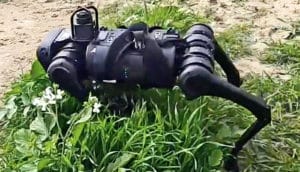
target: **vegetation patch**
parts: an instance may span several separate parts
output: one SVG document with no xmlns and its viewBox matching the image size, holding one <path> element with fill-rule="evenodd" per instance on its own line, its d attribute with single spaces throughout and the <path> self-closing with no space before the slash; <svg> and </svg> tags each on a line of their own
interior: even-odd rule
<svg viewBox="0 0 300 172">
<path fill-rule="evenodd" d="M 263 132 L 256 137 L 248 146 L 244 153 L 245 167 L 246 171 L 280 171 L 283 169 L 289 171 L 297 171 L 300 166 L 300 159 L 299 157 L 300 153 L 299 144 L 300 138 L 298 134 L 300 127 L 299 123 L 300 119 L 299 113 L 300 111 L 300 77 L 299 73 L 293 75 L 291 79 L 287 81 L 272 77 L 258 78 L 254 78 L 247 80 L 246 85 L 248 89 L 252 90 L 265 97 L 268 103 L 272 108 L 272 121 L 271 125 L 265 128 Z M 239 120 L 237 119 L 232 121 Z"/>
<path fill-rule="evenodd" d="M 248 55 L 251 55 L 250 42 L 249 38 L 251 33 L 250 29 L 248 25 L 236 25 L 229 28 L 225 30 L 225 31 L 218 34 L 216 38 L 219 43 L 231 59 L 235 59 L 244 57 Z"/>
<path fill-rule="evenodd" d="M 101 17 L 101 21 L 102 25 L 109 27 L 129 26 L 130 25 L 137 22 L 143 22 L 147 23 L 150 27 L 153 26 L 159 26 L 163 28 L 167 28 L 172 27 L 177 29 L 183 33 L 191 26 L 196 23 L 207 23 L 211 20 L 198 14 L 191 12 L 191 10 L 183 8 L 178 6 L 174 6 L 166 5 L 161 2 L 157 2 L 153 4 L 137 5 L 129 5 L 125 6 L 116 4 L 112 4 L 102 9 L 100 13 Z"/>
<path fill-rule="evenodd" d="M 290 72 L 299 72 L 300 70 L 300 41 L 298 40 L 291 40 L 284 43 L 271 43 L 266 53 L 262 58 L 262 61 L 266 63 L 268 63 L 280 65 L 287 65 L 291 66 L 291 68 Z"/>
<path fill-rule="evenodd" d="M 106 171 L 130 170 L 135 171 L 169 170 L 182 171 L 190 170 L 201 171 L 206 171 L 210 169 L 218 169 L 222 163 L 223 155 L 223 148 L 230 147 L 215 141 L 207 136 L 205 129 L 209 120 L 204 114 L 209 112 L 208 100 L 202 98 L 192 102 L 186 101 L 180 90 L 166 91 L 151 90 L 137 92 L 136 95 L 139 99 L 130 117 L 126 117 L 114 114 L 107 109 L 107 105 L 103 104 L 100 98 L 90 96 L 89 100 L 82 104 L 50 83 L 45 75 L 40 70 L 39 63 L 34 63 L 34 71 L 15 84 L 7 95 L 4 106 L 1 110 L 2 136 L 6 138 L 1 140 L 1 151 L 0 168 L 9 171 L 13 170 L 28 171 L 87 171 L 91 170 Z M 219 133 L 217 138 L 230 137 L 225 134 Z"/>
<path fill-rule="evenodd" d="M 268 127 L 250 143 L 248 147 L 244 152 L 246 166 L 245 167 L 246 171 L 255 171 L 265 169 L 262 171 L 280 171 L 283 169 L 289 171 L 297 171 L 300 167 L 300 160 L 299 156 L 300 152 L 299 146 L 300 136 L 296 133 L 300 132 L 300 118 L 299 114 L 300 110 L 300 71 L 299 40 L 290 40 L 283 43 L 271 43 L 262 59 L 263 62 L 278 65 L 285 67 L 291 76 L 291 78 L 284 81 L 278 78 L 269 76 L 262 78 L 249 78 L 245 84 L 248 90 L 256 90 L 256 92 L 266 98 L 267 102 L 272 108 L 272 124 Z"/>
</svg>

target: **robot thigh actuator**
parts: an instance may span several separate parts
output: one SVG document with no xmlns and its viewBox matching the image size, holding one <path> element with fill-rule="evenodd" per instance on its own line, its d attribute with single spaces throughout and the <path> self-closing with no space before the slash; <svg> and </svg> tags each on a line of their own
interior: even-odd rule
<svg viewBox="0 0 300 172">
<path fill-rule="evenodd" d="M 142 89 L 151 88 L 163 88 L 167 89 L 178 85 L 189 100 L 197 98 L 200 96 L 215 96 L 230 100 L 246 108 L 253 113 L 257 119 L 246 131 L 236 143 L 231 153 L 233 155 L 225 161 L 225 169 L 232 171 L 239 171 L 237 160 L 238 154 L 245 144 L 264 127 L 271 121 L 271 113 L 270 109 L 263 100 L 250 94 L 239 88 L 241 84 L 239 73 L 231 61 L 216 41 L 212 30 L 209 26 L 202 24 L 197 24 L 191 27 L 183 38 L 173 29 L 165 30 L 159 27 L 149 27 L 143 23 L 138 23 L 133 25 L 128 28 L 121 28 L 110 30 L 103 27 L 99 28 L 98 21 L 98 13 L 96 8 L 92 7 L 80 8 L 73 13 L 71 19 L 71 29 L 56 29 L 49 33 L 47 37 L 43 40 L 37 51 L 37 56 L 43 67 L 47 72 L 51 80 L 59 84 L 59 86 L 67 91 L 78 99 L 83 100 L 88 96 L 89 89 L 84 83 L 88 82 L 107 83 L 111 83 L 112 87 L 116 87 L 120 84 L 132 86 L 139 85 Z M 222 80 L 214 74 L 214 61 L 217 61 L 227 75 L 227 81 Z"/>
</svg>

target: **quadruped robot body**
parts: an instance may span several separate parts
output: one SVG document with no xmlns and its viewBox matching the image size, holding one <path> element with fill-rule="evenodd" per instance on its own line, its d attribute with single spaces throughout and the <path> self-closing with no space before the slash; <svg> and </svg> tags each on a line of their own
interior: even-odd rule
<svg viewBox="0 0 300 172">
<path fill-rule="evenodd" d="M 62 88 L 80 100 L 84 100 L 87 96 L 90 89 L 84 83 L 88 82 L 107 83 L 111 83 L 112 87 L 116 87 L 120 84 L 130 85 L 139 85 L 142 89 L 155 88 L 160 88 L 169 89 L 178 85 L 188 100 L 192 100 L 202 96 L 215 96 L 230 100 L 246 108 L 253 113 L 257 119 L 245 132 L 235 144 L 230 157 L 225 160 L 225 169 L 229 171 L 239 171 L 237 160 L 238 154 L 245 144 L 264 127 L 271 121 L 271 110 L 262 99 L 249 94 L 240 88 L 241 80 L 237 69 L 229 58 L 219 45 L 214 36 L 213 30 L 209 26 L 202 24 L 198 24 L 194 25 L 187 31 L 185 36 L 181 38 L 177 31 L 173 29 L 163 29 L 159 27 L 149 27 L 144 23 L 138 23 L 126 28 L 108 29 L 104 27 L 99 28 L 98 19 L 98 13 L 95 7 L 91 6 L 77 9 L 71 16 L 71 29 L 55 29 L 49 33 L 39 46 L 37 52 L 38 59 L 48 74 L 50 79 L 58 84 Z M 214 64 L 216 60 L 227 75 L 227 82 L 221 79 L 214 74 Z"/>
</svg>

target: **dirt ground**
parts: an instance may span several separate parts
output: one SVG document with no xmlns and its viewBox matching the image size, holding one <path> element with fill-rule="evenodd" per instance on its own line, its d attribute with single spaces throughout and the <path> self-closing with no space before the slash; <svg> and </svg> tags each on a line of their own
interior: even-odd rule
<svg viewBox="0 0 300 172">
<path fill-rule="evenodd" d="M 35 52 L 38 45 L 47 32 L 53 28 L 62 26 L 69 27 L 69 18 L 71 13 L 77 6 L 86 4 L 86 1 L 62 0 L 12 0 L 8 2 L 3 2 L 0 0 L 0 97 L 6 89 L 8 85 L 22 74 L 30 69 L 31 63 L 36 57 Z M 250 0 L 247 2 L 234 3 L 230 0 L 200 0 L 194 2 L 193 10 L 200 10 L 205 12 L 214 16 L 215 20 L 212 26 L 218 33 L 232 25 L 246 23 L 251 25 L 254 32 L 253 37 L 254 43 L 252 47 L 255 53 L 252 57 L 248 57 L 235 62 L 242 73 L 245 74 L 249 72 L 262 73 L 265 71 L 271 74 L 282 73 L 282 70 L 277 67 L 261 64 L 256 57 L 268 46 L 264 43 L 274 40 L 282 40 L 288 35 L 292 28 L 291 24 L 295 21 L 300 20 L 300 0 Z M 100 6 L 110 1 L 109 0 L 101 1 L 95 0 L 97 5 Z M 92 0 L 88 3 L 94 2 Z"/>
<path fill-rule="evenodd" d="M 209 9 L 205 12 L 213 16 L 215 22 L 212 23 L 212 26 L 217 33 L 237 24 L 245 24 L 249 25 L 253 33 L 250 38 L 252 43 L 251 48 L 253 54 L 248 57 L 239 59 L 234 62 L 241 73 L 242 76 L 251 73 L 262 74 L 266 73 L 270 75 L 279 77 L 282 79 L 288 79 L 289 77 L 288 73 L 281 68 L 273 65 L 262 64 L 258 59 L 264 52 L 264 50 L 269 46 L 266 44 L 273 42 L 284 42 L 294 28 L 293 26 L 296 21 L 300 22 L 300 0 L 243 0 L 247 2 L 239 2 L 239 0 L 224 0 L 210 0 L 205 2 L 201 1 L 196 1 L 195 9 Z"/>
<path fill-rule="evenodd" d="M 67 26 L 69 22 L 69 15 L 75 7 L 75 5 L 60 3 L 62 2 L 56 2 L 46 3 L 41 1 L 29 0 L 16 0 L 8 3 L 0 3 L 0 75 L 0 93 L 4 92 L 9 84 L 23 73 L 29 70 L 32 62 L 36 57 L 35 55 L 36 49 L 40 42 L 47 32 L 53 28 L 61 26 Z"/>
</svg>

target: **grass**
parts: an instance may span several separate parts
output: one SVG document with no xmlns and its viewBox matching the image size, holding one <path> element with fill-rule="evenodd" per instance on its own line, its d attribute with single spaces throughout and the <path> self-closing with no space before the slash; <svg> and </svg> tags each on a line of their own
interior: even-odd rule
<svg viewBox="0 0 300 172">
<path fill-rule="evenodd" d="M 274 77 L 267 77 L 263 79 L 254 79 L 248 80 L 248 85 L 252 85 L 250 89 L 254 88 L 260 91 L 263 95 L 265 95 L 268 102 L 273 107 L 272 125 L 264 130 L 248 147 L 245 152 L 245 161 L 248 166 L 246 169 L 249 171 L 254 171 L 262 169 L 265 171 L 299 171 L 300 167 L 300 160 L 299 156 L 300 152 L 299 145 L 300 138 L 298 134 L 300 127 L 300 74 L 299 47 L 300 41 L 295 40 L 291 40 L 284 43 L 272 43 L 266 51 L 265 56 L 262 58 L 263 62 L 283 66 L 283 64 L 291 77 L 291 79 L 284 81 Z"/>
<path fill-rule="evenodd" d="M 262 61 L 266 63 L 270 63 L 283 66 L 284 64 L 285 66 L 287 65 L 291 66 L 291 68 L 290 72 L 300 71 L 300 65 L 299 67 L 300 62 L 300 46 L 299 41 L 295 40 L 291 40 L 289 41 L 284 43 L 280 43 L 280 42 L 270 44 L 270 45 L 267 51 L 264 56 L 263 55 Z"/>
<path fill-rule="evenodd" d="M 226 146 L 205 137 L 205 122 L 209 120 L 203 115 L 203 111 L 208 108 L 205 97 L 191 103 L 186 101 L 179 90 L 169 91 L 160 91 L 154 90 L 138 92 L 136 96 L 139 97 L 131 117 L 115 116 L 103 105 L 100 115 L 93 112 L 93 105 L 99 100 L 91 97 L 89 101 L 84 104 L 78 102 L 66 94 L 62 100 L 58 101 L 53 105 L 49 105 L 45 112 L 29 103 L 37 96 L 41 97 L 45 88 L 51 86 L 45 75 L 41 74 L 33 80 L 33 75 L 28 75 L 13 86 L 6 99 L 6 106 L 1 110 L 6 114 L 1 119 L 6 119 L 4 135 L 8 138 L 1 145 L 1 155 L 0 166 L 6 171 L 17 169 L 24 171 L 53 171 L 60 170 L 64 171 L 73 170 L 77 171 L 81 170 L 86 171 L 94 169 L 101 171 L 130 170 L 134 171 L 165 170 L 185 171 L 185 169 L 192 169 L 196 171 L 206 171 L 210 169 L 216 169 L 221 165 L 223 156 L 222 149 Z M 53 93 L 57 94 L 56 86 L 53 86 Z M 16 107 L 16 111 L 10 112 Z"/>
<path fill-rule="evenodd" d="M 250 124 L 254 121 L 254 117 L 246 110 L 228 101 L 217 98 L 203 97 L 188 102 L 177 87 L 172 90 L 160 90 L 154 89 L 145 91 L 139 90 L 134 94 L 134 108 L 133 113 L 118 115 L 109 110 L 103 97 L 91 97 L 84 103 L 79 102 L 65 93 L 61 99 L 57 97 L 60 93 L 56 85 L 51 83 L 39 64 L 34 62 L 31 73 L 25 75 L 12 85 L 11 89 L 3 100 L 5 105 L 0 108 L 0 171 L 110 171 L 209 171 L 221 171 L 224 159 L 228 154 L 233 143 Z M 286 81 L 270 76 L 248 76 L 243 85 L 244 89 L 254 94 L 265 98 L 268 103 L 272 108 L 272 123 L 256 136 L 245 148 L 239 158 L 242 171 L 298 171 L 300 167 L 300 139 L 299 135 L 300 125 L 300 71 L 296 66 L 300 64 L 297 60 L 299 47 L 289 43 L 283 44 L 273 44 L 265 54 L 270 54 L 267 62 L 272 63 L 285 64 L 292 77 Z M 115 26 L 145 19 L 151 25 L 161 24 L 165 27 L 175 27 L 183 32 L 191 23 L 210 19 L 194 18 L 194 13 L 186 12 L 178 7 L 157 7 L 149 5 L 146 19 L 141 6 L 135 8 L 131 7 L 125 8 L 118 13 L 106 11 L 111 20 L 102 20 L 103 23 L 110 24 Z M 237 47 L 244 43 L 247 26 L 238 26 L 229 29 L 218 36 L 218 40 L 235 59 L 247 51 Z M 36 100 L 46 100 L 49 95 L 49 89 L 56 98 L 54 104 L 48 102 L 45 111 L 40 106 L 31 104 Z M 99 112 L 95 111 L 95 104 L 100 105 Z M 191 17 L 181 17 L 186 15 Z"/>
<path fill-rule="evenodd" d="M 300 68 L 300 53 L 299 49 L 300 47 L 299 45 L 300 41 L 298 40 L 290 40 L 284 43 L 279 42 L 275 43 L 271 43 L 269 47 L 261 58 L 260 60 L 264 63 L 273 64 L 280 67 L 285 69 L 287 74 L 291 76 L 293 78 L 299 78 Z M 299 87 L 299 83 L 295 83 L 296 86 Z"/>
<path fill-rule="evenodd" d="M 100 15 L 102 16 L 100 22 L 105 26 L 111 27 L 128 26 L 134 23 L 139 22 L 143 22 L 147 23 L 150 27 L 155 26 L 159 26 L 163 28 L 167 28 L 172 27 L 177 29 L 183 33 L 187 30 L 190 25 L 197 23 L 207 23 L 211 20 L 193 12 L 189 9 L 183 8 L 179 6 L 171 5 L 166 5 L 164 1 L 162 2 L 158 2 L 150 4 L 144 5 L 140 5 L 136 4 L 132 5 L 128 4 L 119 5 L 116 3 L 106 6 L 101 10 Z"/>
<path fill-rule="evenodd" d="M 191 26 L 196 23 L 203 23 L 207 24 L 213 19 L 207 18 L 197 13 L 191 12 L 192 10 L 187 8 L 183 8 L 179 6 L 174 6 L 166 5 L 167 0 L 161 2 L 157 2 L 153 4 L 148 4 L 145 11 L 145 5 L 132 5 L 128 4 L 118 5 L 118 3 L 114 3 L 106 6 L 100 11 L 101 18 L 100 23 L 105 26 L 111 27 L 128 26 L 134 23 L 142 21 L 146 23 L 150 26 L 160 26 L 166 29 L 171 27 L 177 29 L 180 33 L 184 34 L 189 28 Z M 249 40 L 251 32 L 248 26 L 244 24 L 233 26 L 218 34 L 216 38 L 220 44 L 229 56 L 233 59 L 241 58 L 251 54 L 250 45 L 250 40 Z"/>
<path fill-rule="evenodd" d="M 248 55 L 251 55 L 250 42 L 249 37 L 250 39 L 251 32 L 249 28 L 250 27 L 244 24 L 240 25 L 237 25 L 233 26 L 218 34 L 216 38 L 219 43 L 231 59 L 235 59 L 244 57 Z"/>
<path fill-rule="evenodd" d="M 293 78 L 287 81 L 283 81 L 277 78 L 272 77 L 248 79 L 246 85 L 251 90 L 255 90 L 265 97 L 267 101 L 272 107 L 272 124 L 264 129 L 265 130 L 254 139 L 244 152 L 243 156 L 245 167 L 245 171 L 282 171 L 283 169 L 287 171 L 298 171 L 300 166 L 300 161 L 299 156 L 300 152 L 299 145 L 300 138 L 298 134 L 299 130 L 299 125 L 300 119 L 299 115 L 300 109 L 300 81 L 299 72 L 298 75 L 293 76 Z M 232 121 L 239 120 L 237 119 Z"/>
</svg>

